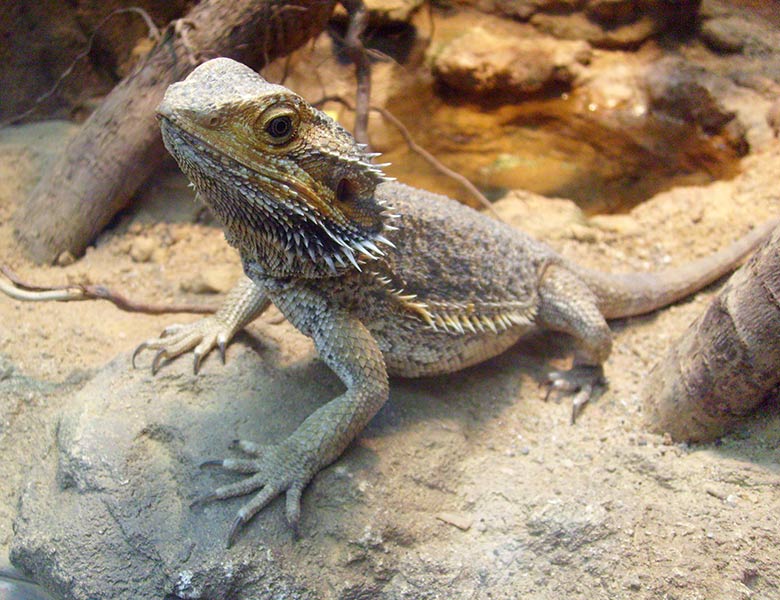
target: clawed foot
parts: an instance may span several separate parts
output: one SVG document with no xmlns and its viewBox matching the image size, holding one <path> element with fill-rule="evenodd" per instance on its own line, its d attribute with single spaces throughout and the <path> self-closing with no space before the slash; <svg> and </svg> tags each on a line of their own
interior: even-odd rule
<svg viewBox="0 0 780 600">
<path fill-rule="evenodd" d="M 572 403 L 571 424 L 575 423 L 577 417 L 587 403 L 595 396 L 597 391 L 604 388 L 606 381 L 601 365 L 576 365 L 569 370 L 550 372 L 547 377 L 547 392 L 545 396 L 545 401 L 549 400 L 553 393 L 568 394 L 573 394 Z"/>
<path fill-rule="evenodd" d="M 303 452 L 288 440 L 284 444 L 264 446 L 241 440 L 236 440 L 231 447 L 253 457 L 241 459 L 231 458 L 203 462 L 201 467 L 221 467 L 230 471 L 253 474 L 235 483 L 219 487 L 212 492 L 197 499 L 192 503 L 192 507 L 208 502 L 244 495 L 260 490 L 255 496 L 238 511 L 227 538 L 227 548 L 232 546 L 242 526 L 280 494 L 286 491 L 286 517 L 297 536 L 301 509 L 300 504 L 302 492 L 315 473 L 308 474 L 302 459 Z"/>
<path fill-rule="evenodd" d="M 147 349 L 157 351 L 152 361 L 152 373 L 155 374 L 163 363 L 194 348 L 194 374 L 198 373 L 203 358 L 214 348 L 218 348 L 223 364 L 225 363 L 225 348 L 234 333 L 231 328 L 213 315 L 185 325 L 175 324 L 165 328 L 159 337 L 146 340 L 135 349 L 132 356 L 132 363 L 135 368 L 136 359 L 141 352 Z"/>
</svg>

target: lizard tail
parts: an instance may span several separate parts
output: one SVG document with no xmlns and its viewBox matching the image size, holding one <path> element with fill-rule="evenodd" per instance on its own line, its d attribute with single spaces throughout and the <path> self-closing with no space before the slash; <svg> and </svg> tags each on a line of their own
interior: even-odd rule
<svg viewBox="0 0 780 600">
<path fill-rule="evenodd" d="M 622 318 L 648 313 L 683 299 L 736 269 L 753 250 L 766 239 L 775 227 L 780 223 L 780 219 L 774 219 L 757 227 L 727 247 L 713 254 L 693 261 L 680 267 L 656 272 L 621 274 L 610 274 L 569 265 L 576 274 L 582 278 L 597 298 L 599 310 L 608 319 Z"/>
</svg>

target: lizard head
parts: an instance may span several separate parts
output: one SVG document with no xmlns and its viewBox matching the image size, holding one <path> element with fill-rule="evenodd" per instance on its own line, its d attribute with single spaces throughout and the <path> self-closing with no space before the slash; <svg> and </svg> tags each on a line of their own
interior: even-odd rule
<svg viewBox="0 0 780 600">
<path fill-rule="evenodd" d="M 224 227 L 228 241 L 239 249 L 244 258 L 257 261 L 276 275 L 321 276 L 360 266 L 358 262 L 383 255 L 379 245 L 391 243 L 383 236 L 388 208 L 374 196 L 376 187 L 387 179 L 378 166 L 371 164 L 373 156 L 334 120 L 305 102 L 302 98 L 282 86 L 270 84 L 245 65 L 223 57 L 201 64 L 183 81 L 170 86 L 157 110 L 165 145 L 208 205 L 214 210 Z"/>
</svg>

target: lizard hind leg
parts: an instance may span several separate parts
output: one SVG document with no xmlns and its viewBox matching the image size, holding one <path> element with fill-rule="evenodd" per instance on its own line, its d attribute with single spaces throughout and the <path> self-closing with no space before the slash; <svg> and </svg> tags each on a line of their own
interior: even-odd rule
<svg viewBox="0 0 780 600">
<path fill-rule="evenodd" d="M 611 352 L 612 338 L 610 329 L 599 309 L 596 297 L 584 282 L 576 275 L 561 265 L 550 265 L 544 272 L 539 284 L 540 305 L 537 321 L 542 328 L 563 332 L 573 336 L 579 344 L 572 368 L 567 371 L 554 371 L 548 374 L 548 387 L 547 398 L 554 392 L 573 394 L 571 420 L 572 424 L 583 408 L 606 384 L 602 365 Z"/>
</svg>

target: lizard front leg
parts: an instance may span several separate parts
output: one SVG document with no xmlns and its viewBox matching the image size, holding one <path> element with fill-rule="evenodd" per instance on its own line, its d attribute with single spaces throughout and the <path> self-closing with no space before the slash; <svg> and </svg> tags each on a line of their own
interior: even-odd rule
<svg viewBox="0 0 780 600">
<path fill-rule="evenodd" d="M 217 346 L 224 364 L 225 360 L 225 348 L 235 334 L 259 316 L 270 304 L 265 291 L 248 277 L 243 276 L 228 294 L 223 304 L 215 314 L 188 324 L 174 324 L 164 329 L 159 337 L 146 340 L 137 347 L 132 356 L 133 367 L 137 357 L 144 349 L 157 350 L 152 363 L 152 373 L 156 373 L 162 363 L 194 348 L 194 371 L 196 375 L 203 358 Z"/>
<path fill-rule="evenodd" d="M 246 479 L 218 488 L 195 503 L 235 497 L 260 490 L 238 513 L 228 536 L 228 547 L 232 544 L 240 528 L 279 494 L 286 491 L 286 514 L 289 523 L 296 531 L 300 516 L 300 500 L 303 489 L 320 470 L 335 460 L 382 406 L 388 397 L 389 387 L 384 358 L 373 336 L 359 320 L 344 310 L 330 308 L 327 301 L 313 293 L 299 290 L 286 301 L 275 302 L 288 317 L 297 327 L 312 338 L 321 358 L 338 376 L 347 387 L 346 392 L 330 401 L 312 414 L 286 440 L 276 445 L 261 445 L 244 441 L 238 442 L 238 448 L 256 457 L 249 459 L 227 459 L 206 463 L 242 473 L 252 473 Z"/>
<path fill-rule="evenodd" d="M 572 404 L 571 423 L 575 421 L 578 414 L 594 394 L 597 388 L 605 383 L 602 364 L 610 354 L 612 345 L 612 334 L 606 321 L 598 307 L 597 298 L 582 279 L 561 265 L 550 265 L 545 269 L 539 284 L 540 307 L 536 320 L 541 327 L 570 334 L 577 340 L 578 347 L 572 368 L 568 371 L 554 371 L 549 374 L 550 391 L 555 390 L 574 393 Z"/>
</svg>

